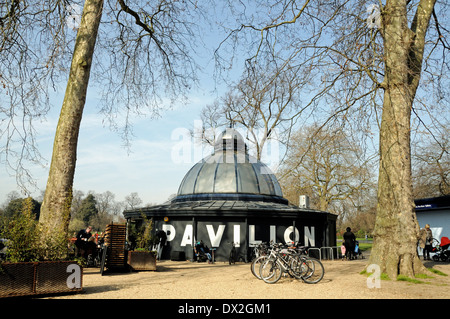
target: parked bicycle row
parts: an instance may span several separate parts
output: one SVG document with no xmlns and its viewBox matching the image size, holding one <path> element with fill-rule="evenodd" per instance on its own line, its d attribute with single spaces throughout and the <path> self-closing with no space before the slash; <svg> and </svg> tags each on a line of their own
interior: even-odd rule
<svg viewBox="0 0 450 319">
<path fill-rule="evenodd" d="M 324 275 L 325 270 L 320 260 L 307 256 L 307 247 L 303 246 L 285 245 L 277 243 L 268 244 L 264 243 L 255 248 L 255 258 L 251 264 L 251 270 L 253 275 L 257 278 L 267 283 L 277 283 L 284 274 L 294 278 L 301 280 L 306 283 L 313 284 L 320 282 Z"/>
</svg>

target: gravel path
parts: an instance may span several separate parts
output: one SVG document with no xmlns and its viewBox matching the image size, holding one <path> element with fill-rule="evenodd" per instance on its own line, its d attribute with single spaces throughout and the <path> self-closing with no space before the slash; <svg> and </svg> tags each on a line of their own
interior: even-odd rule
<svg viewBox="0 0 450 319">
<path fill-rule="evenodd" d="M 323 280 L 316 284 L 306 284 L 301 281 L 285 277 L 275 284 L 268 284 L 255 278 L 251 272 L 249 263 L 238 263 L 232 266 L 227 263 L 219 262 L 212 264 L 183 261 L 157 261 L 157 271 L 149 271 L 118 273 L 105 273 L 102 277 L 98 268 L 84 268 L 83 285 L 83 292 L 76 294 L 48 297 L 52 299 L 311 299 L 411 299 L 450 299 L 450 292 L 450 263 L 442 263 L 426 262 L 426 266 L 435 268 L 449 275 L 449 276 L 432 275 L 432 279 L 420 279 L 427 283 L 415 284 L 406 282 L 381 280 L 379 288 L 369 288 L 366 276 L 360 274 L 367 263 L 367 259 L 348 261 L 323 261 L 325 272 Z"/>
</svg>

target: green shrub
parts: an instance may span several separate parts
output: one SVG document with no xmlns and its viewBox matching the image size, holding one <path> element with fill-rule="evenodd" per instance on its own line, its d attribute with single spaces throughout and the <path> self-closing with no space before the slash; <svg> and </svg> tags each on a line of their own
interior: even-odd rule
<svg viewBox="0 0 450 319">
<path fill-rule="evenodd" d="M 3 226 L 0 237 L 7 239 L 7 260 L 11 262 L 30 262 L 44 260 L 65 260 L 68 256 L 68 243 L 66 234 L 54 233 L 50 238 L 46 238 L 43 242 L 40 238 L 41 230 L 41 225 L 35 219 L 35 215 L 33 211 L 33 202 L 31 197 L 24 199 L 22 210 L 16 214 L 11 218 L 6 219 L 2 221 Z"/>
<path fill-rule="evenodd" d="M 153 238 L 152 234 L 153 226 L 153 220 L 151 219 L 147 219 L 145 218 L 137 235 L 136 241 L 137 245 L 136 247 L 142 249 L 150 250 L 153 245 Z"/>
<path fill-rule="evenodd" d="M 30 197 L 24 200 L 22 210 L 6 221 L 2 232 L 1 237 L 8 239 L 7 250 L 7 260 L 14 262 L 24 262 L 39 261 L 39 250 L 37 244 L 38 235 L 37 224 L 33 211 L 32 201 Z"/>
</svg>

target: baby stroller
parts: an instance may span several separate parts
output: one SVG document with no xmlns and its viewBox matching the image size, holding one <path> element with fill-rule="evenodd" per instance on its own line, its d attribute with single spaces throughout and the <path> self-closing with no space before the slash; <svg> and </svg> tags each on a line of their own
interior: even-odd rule
<svg viewBox="0 0 450 319">
<path fill-rule="evenodd" d="M 435 253 L 432 257 L 433 261 L 442 261 L 444 262 L 450 260 L 450 250 L 448 250 L 448 249 L 450 245 L 450 239 L 447 237 L 442 237 L 439 246 L 433 248 L 432 252 L 436 252 Z"/>
<path fill-rule="evenodd" d="M 195 257 L 198 263 L 199 262 L 203 262 L 207 261 L 211 263 L 212 259 L 209 248 L 205 245 L 204 245 L 203 241 L 198 241 L 200 242 L 197 242 L 194 248 Z"/>
<path fill-rule="evenodd" d="M 87 256 L 86 265 L 88 267 L 97 267 L 100 265 L 101 257 L 101 249 L 99 249 L 99 245 L 96 244 L 93 238 L 94 237 L 91 237 L 86 244 L 85 248 L 85 252 Z"/>
<path fill-rule="evenodd" d="M 361 258 L 359 259 L 364 259 L 364 257 L 362 253 L 359 248 L 359 243 L 357 240 L 355 243 L 354 258 L 356 259 Z"/>
</svg>

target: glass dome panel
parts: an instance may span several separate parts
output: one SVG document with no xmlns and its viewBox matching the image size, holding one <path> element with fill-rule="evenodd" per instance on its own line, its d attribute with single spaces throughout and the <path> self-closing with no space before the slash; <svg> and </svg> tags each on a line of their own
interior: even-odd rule
<svg viewBox="0 0 450 319">
<path fill-rule="evenodd" d="M 236 165 L 233 163 L 224 163 L 217 166 L 217 170 L 215 175 L 214 192 L 223 193 L 232 193 L 236 192 Z"/>
<path fill-rule="evenodd" d="M 274 174 L 271 174 L 270 176 L 272 180 L 272 183 L 274 187 L 275 193 L 276 194 L 279 196 L 283 196 L 282 194 L 282 190 L 280 185 Z"/>
<path fill-rule="evenodd" d="M 203 163 L 202 168 L 198 173 L 196 181 L 194 188 L 194 193 L 212 193 L 214 189 L 214 181 L 215 183 L 214 177 L 216 169 L 217 163 L 211 162 L 213 163 Z"/>
<path fill-rule="evenodd" d="M 244 193 L 249 193 L 258 194 L 260 193 L 259 188 L 259 183 L 252 165 L 251 163 L 242 163 L 237 166 L 238 177 L 239 179 L 237 192 Z"/>
<path fill-rule="evenodd" d="M 179 188 L 178 194 L 183 194 L 181 195 L 187 194 L 191 194 L 194 192 L 194 188 L 198 174 L 202 167 L 202 163 L 200 162 L 199 162 L 192 167 L 185 176 Z"/>
<path fill-rule="evenodd" d="M 265 164 L 264 166 L 260 163 L 253 163 L 253 167 L 257 176 L 259 183 L 259 189 L 261 194 L 268 194 L 266 195 L 274 194 L 274 187 L 273 187 L 271 178 L 266 175 L 268 174 L 265 174 Z"/>
</svg>

